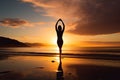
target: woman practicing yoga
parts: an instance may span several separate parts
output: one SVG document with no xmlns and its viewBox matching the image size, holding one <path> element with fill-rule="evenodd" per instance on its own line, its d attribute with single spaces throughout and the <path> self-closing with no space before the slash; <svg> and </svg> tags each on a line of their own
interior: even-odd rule
<svg viewBox="0 0 120 80">
<path fill-rule="evenodd" d="M 56 24 L 55 27 L 55 29 L 57 33 L 57 44 L 59 48 L 60 56 L 62 52 L 63 38 L 62 40 L 63 33 L 65 29 L 65 25 L 63 21 L 61 20 L 63 19 L 59 19 Z M 62 25 L 58 25 L 58 22 L 61 21 L 63 25 L 63 29 L 61 26 Z"/>
</svg>

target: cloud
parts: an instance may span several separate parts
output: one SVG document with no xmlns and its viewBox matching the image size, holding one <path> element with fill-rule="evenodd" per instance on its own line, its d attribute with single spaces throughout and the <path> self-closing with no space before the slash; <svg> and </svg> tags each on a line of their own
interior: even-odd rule
<svg viewBox="0 0 120 80">
<path fill-rule="evenodd" d="M 43 11 L 44 9 L 45 14 L 43 15 L 52 16 L 54 18 L 61 18 L 65 20 L 68 24 L 67 27 L 69 28 L 69 32 L 81 35 L 97 35 L 106 34 L 119 33 L 120 31 L 120 4 L 119 6 L 120 0 L 20 0 L 27 3 L 31 3 L 35 8 L 38 7 L 42 8 Z"/>
<path fill-rule="evenodd" d="M 42 22 L 29 22 L 29 21 L 18 18 L 5 18 L 1 20 L 0 19 L 0 24 L 1 26 L 5 26 L 15 28 L 21 27 L 19 26 L 32 27 L 38 25 L 45 24 Z"/>
<path fill-rule="evenodd" d="M 109 46 L 114 47 L 120 47 L 120 42 L 110 42 L 98 41 L 84 41 L 80 44 L 83 46 L 102 46 L 103 47 L 108 46 L 111 47 Z"/>
<path fill-rule="evenodd" d="M 99 0 L 97 1 L 93 0 L 93 2 L 90 1 L 92 0 L 89 0 L 80 5 L 81 8 L 82 8 L 83 14 L 82 16 L 84 16 L 82 19 L 80 15 L 82 14 L 80 13 L 76 13 L 80 19 L 73 24 L 76 24 L 76 26 L 75 30 L 71 30 L 71 32 L 78 34 L 87 35 L 92 35 L 107 34 L 116 33 L 120 32 L 120 15 L 119 17 L 120 11 L 119 12 L 120 7 L 119 3 L 120 1 L 118 0 L 113 0 L 115 1 L 111 0 L 107 1 L 103 0 Z M 80 8 L 79 7 L 78 11 L 82 10 Z"/>
<path fill-rule="evenodd" d="M 11 26 L 15 27 L 23 25 L 28 23 L 28 21 L 17 18 L 6 18 L 2 20 L 0 20 L 0 24 L 6 26 Z"/>
</svg>

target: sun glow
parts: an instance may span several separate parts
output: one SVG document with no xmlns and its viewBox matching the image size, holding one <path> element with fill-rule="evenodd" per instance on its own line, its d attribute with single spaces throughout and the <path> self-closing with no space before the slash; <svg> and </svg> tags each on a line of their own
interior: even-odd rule
<svg viewBox="0 0 120 80">
<path fill-rule="evenodd" d="M 55 37 L 53 37 L 51 41 L 52 46 L 53 45 L 56 45 L 57 43 L 57 38 Z"/>
</svg>

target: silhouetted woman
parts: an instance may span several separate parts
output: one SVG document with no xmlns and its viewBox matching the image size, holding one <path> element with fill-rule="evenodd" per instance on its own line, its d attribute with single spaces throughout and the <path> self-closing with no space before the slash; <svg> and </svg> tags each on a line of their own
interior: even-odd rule
<svg viewBox="0 0 120 80">
<path fill-rule="evenodd" d="M 59 48 L 60 53 L 61 55 L 62 51 L 63 39 L 62 40 L 63 33 L 65 29 L 65 26 L 62 20 L 63 19 L 59 19 L 56 24 L 55 27 L 55 29 L 57 33 L 57 44 Z M 61 21 L 63 25 L 63 29 L 60 24 L 59 26 L 58 23 L 58 22 Z"/>
</svg>

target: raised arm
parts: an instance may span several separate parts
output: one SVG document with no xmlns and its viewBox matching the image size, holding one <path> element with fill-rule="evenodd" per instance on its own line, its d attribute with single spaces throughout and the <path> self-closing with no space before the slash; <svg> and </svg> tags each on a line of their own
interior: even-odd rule
<svg viewBox="0 0 120 80">
<path fill-rule="evenodd" d="M 65 29 L 65 25 L 63 21 L 61 20 L 63 19 L 58 19 L 62 22 L 63 26 L 63 31 L 62 29 L 63 33 Z"/>
<path fill-rule="evenodd" d="M 57 28 L 58 23 L 60 19 L 56 22 L 55 26 L 55 30 L 58 31 Z"/>
</svg>

